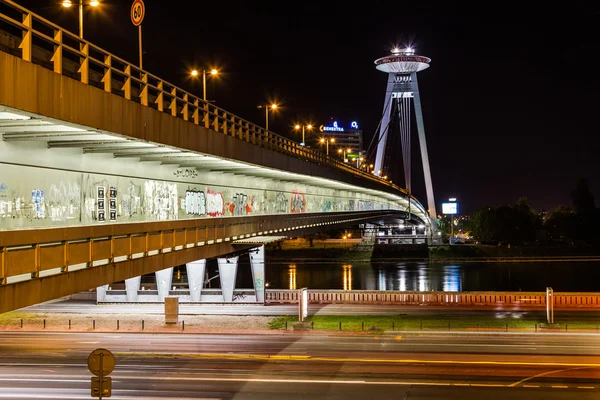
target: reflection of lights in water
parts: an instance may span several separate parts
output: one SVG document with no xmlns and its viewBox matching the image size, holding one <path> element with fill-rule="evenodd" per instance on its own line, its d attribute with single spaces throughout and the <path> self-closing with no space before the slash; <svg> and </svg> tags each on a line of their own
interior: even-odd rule
<svg viewBox="0 0 600 400">
<path fill-rule="evenodd" d="M 379 282 L 379 290 L 383 290 L 382 291 L 386 290 L 387 285 L 386 284 L 386 278 L 385 273 L 381 268 L 378 272 Z"/>
<path fill-rule="evenodd" d="M 406 291 L 406 271 L 403 269 L 399 269 L 401 270 L 398 270 L 399 277 L 398 282 L 399 280 L 399 290 L 402 291 Z"/>
<path fill-rule="evenodd" d="M 443 291 L 448 292 L 456 292 L 461 291 L 460 268 L 459 266 L 443 266 Z"/>
<path fill-rule="evenodd" d="M 343 290 L 352 290 L 352 265 L 343 265 Z"/>
<path fill-rule="evenodd" d="M 289 289 L 291 290 L 295 290 L 296 288 L 296 266 L 295 264 L 291 264 L 289 267 L 289 273 L 288 271 L 289 279 Z"/>
<path fill-rule="evenodd" d="M 419 266 L 418 273 L 418 290 L 421 291 L 427 291 L 427 283 L 426 271 L 424 266 Z"/>
</svg>

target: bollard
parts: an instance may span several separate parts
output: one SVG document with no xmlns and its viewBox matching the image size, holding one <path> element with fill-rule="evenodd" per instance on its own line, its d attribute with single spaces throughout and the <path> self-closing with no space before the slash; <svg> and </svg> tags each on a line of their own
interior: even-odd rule
<svg viewBox="0 0 600 400">
<path fill-rule="evenodd" d="M 448 322 L 448 331 L 452 330 L 451 329 L 451 324 L 452 323 Z"/>
<path fill-rule="evenodd" d="M 539 331 L 538 330 L 538 326 L 536 322 L 535 327 L 535 332 Z"/>
<path fill-rule="evenodd" d="M 95 318 L 93 321 L 93 330 L 95 330 L 95 326 L 96 326 L 95 322 Z"/>
<path fill-rule="evenodd" d="M 71 319 L 69 319 L 69 331 L 71 328 Z"/>
<path fill-rule="evenodd" d="M 396 330 L 395 329 L 395 324 L 396 323 L 392 322 L 392 331 Z"/>
<path fill-rule="evenodd" d="M 569 331 L 568 330 L 568 324 L 565 324 L 565 332 Z"/>
<path fill-rule="evenodd" d="M 479 332 L 479 324 L 477 324 L 477 332 Z"/>
<path fill-rule="evenodd" d="M 362 331 L 364 331 L 364 320 L 362 323 Z"/>
<path fill-rule="evenodd" d="M 142 320 L 142 330 L 144 330 L 144 320 Z"/>
<path fill-rule="evenodd" d="M 43 322 L 43 327 L 45 330 L 46 326 L 46 319 L 44 319 Z"/>
<path fill-rule="evenodd" d="M 423 328 L 423 325 L 421 321 L 420 325 L 420 329 L 422 332 Z"/>
<path fill-rule="evenodd" d="M 342 323 L 340 320 L 339 325 L 339 330 L 342 331 Z"/>
<path fill-rule="evenodd" d="M 506 325 L 506 332 L 508 332 L 508 322 Z"/>
<path fill-rule="evenodd" d="M 597 333 L 599 329 L 599 324 L 597 323 L 596 328 Z"/>
<path fill-rule="evenodd" d="M 119 330 L 119 324 L 120 326 L 119 320 L 117 320 L 117 330 Z"/>
<path fill-rule="evenodd" d="M 21 319 L 20 322 L 20 327 L 23 328 L 23 319 Z"/>
<path fill-rule="evenodd" d="M 285 329 L 287 332 L 288 328 L 288 321 L 285 321 Z"/>
<path fill-rule="evenodd" d="M 314 330 L 314 321 L 311 321 L 311 329 Z"/>
<path fill-rule="evenodd" d="M 186 330 L 185 329 L 185 322 L 183 319 L 182 324 L 182 331 Z"/>
</svg>

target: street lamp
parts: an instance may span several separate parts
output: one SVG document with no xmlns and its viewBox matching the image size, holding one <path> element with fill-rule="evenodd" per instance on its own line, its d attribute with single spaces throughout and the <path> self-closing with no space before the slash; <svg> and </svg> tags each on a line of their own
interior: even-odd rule
<svg viewBox="0 0 600 400">
<path fill-rule="evenodd" d="M 363 157 L 359 157 L 358 159 L 357 157 L 357 168 L 359 168 L 359 161 L 361 166 L 364 159 Z"/>
<path fill-rule="evenodd" d="M 350 148 L 348 149 L 338 149 L 338 153 L 342 153 L 343 155 L 343 161 L 346 162 L 347 162 L 346 154 L 350 154 L 351 150 Z"/>
<path fill-rule="evenodd" d="M 83 0 L 79 0 L 79 36 L 82 40 L 83 38 Z M 62 2 L 62 6 L 66 8 L 70 8 L 73 4 L 71 0 L 63 0 Z M 87 3 L 88 4 L 93 7 L 96 7 L 101 3 L 97 0 L 92 0 Z"/>
<path fill-rule="evenodd" d="M 211 69 L 210 71 L 204 70 L 202 70 L 203 80 L 203 99 L 206 103 L 206 73 L 208 72 L 212 75 L 217 75 L 219 70 L 215 69 Z M 194 69 L 191 72 L 192 77 L 197 77 L 199 73 L 198 71 Z"/>
<path fill-rule="evenodd" d="M 256 107 L 259 108 L 265 108 L 266 128 L 267 132 L 269 128 L 269 109 L 273 110 L 273 111 L 277 109 L 278 107 L 278 105 L 274 103 L 273 104 L 267 105 L 260 105 Z"/>
<path fill-rule="evenodd" d="M 302 131 L 302 139 L 301 146 L 305 146 L 305 128 L 310 131 L 314 127 L 310 124 L 306 125 L 300 125 L 296 124 L 295 126 L 295 130 L 299 130 L 301 127 Z"/>
<path fill-rule="evenodd" d="M 326 138 L 321 138 L 320 141 L 320 143 L 325 143 L 326 145 L 326 153 L 327 157 L 329 155 L 329 151 L 328 148 L 329 142 L 333 143 L 335 142 L 335 138 L 331 138 L 328 140 L 324 139 Z"/>
</svg>

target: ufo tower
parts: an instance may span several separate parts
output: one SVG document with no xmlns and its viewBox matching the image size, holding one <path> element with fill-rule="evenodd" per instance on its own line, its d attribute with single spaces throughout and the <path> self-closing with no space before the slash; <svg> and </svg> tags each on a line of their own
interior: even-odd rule
<svg viewBox="0 0 600 400">
<path fill-rule="evenodd" d="M 426 189 L 428 211 L 431 219 L 435 222 L 436 212 L 425 135 L 417 77 L 417 73 L 428 68 L 431 59 L 420 55 L 416 55 L 414 49 L 410 48 L 400 49 L 394 48 L 391 55 L 374 60 L 377 69 L 388 74 L 388 80 L 385 98 L 384 109 L 377 139 L 377 149 L 374 172 L 382 176 L 389 165 L 386 161 L 385 155 L 390 129 L 390 123 L 393 121 L 398 123 L 405 179 L 406 189 L 411 193 L 411 109 L 414 108 L 414 116 L 416 121 Z M 391 160 L 391 156 L 386 159 Z"/>
</svg>

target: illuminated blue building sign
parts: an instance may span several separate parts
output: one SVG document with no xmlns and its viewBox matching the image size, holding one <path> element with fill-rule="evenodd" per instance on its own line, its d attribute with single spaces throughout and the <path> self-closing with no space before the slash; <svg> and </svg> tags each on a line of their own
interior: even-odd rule
<svg viewBox="0 0 600 400">
<path fill-rule="evenodd" d="M 345 130 L 343 127 L 339 126 L 337 121 L 336 122 L 335 120 L 331 126 L 327 126 L 321 125 L 320 127 L 320 131 L 323 132 L 344 132 Z M 350 126 L 351 130 L 358 130 L 358 123 L 355 121 L 351 121 Z"/>
</svg>

